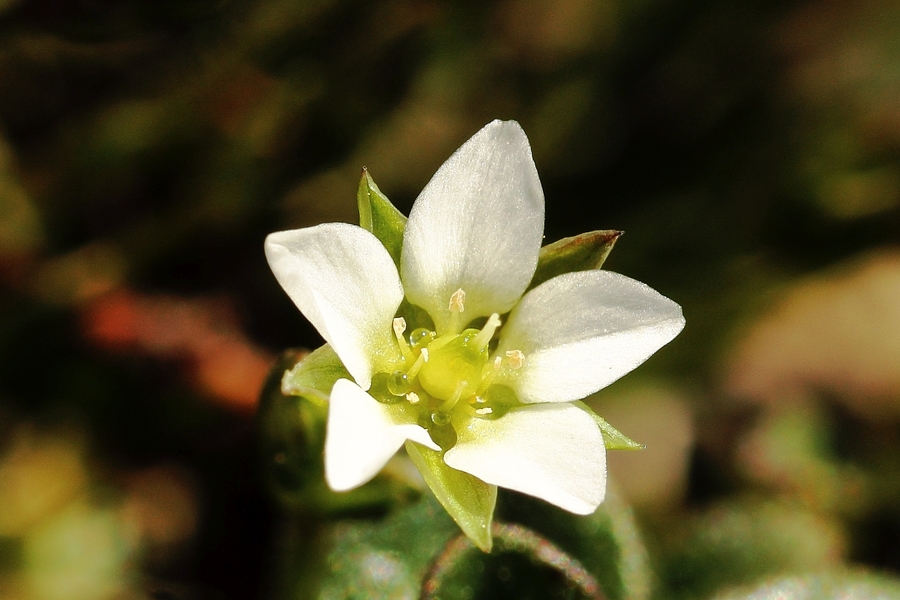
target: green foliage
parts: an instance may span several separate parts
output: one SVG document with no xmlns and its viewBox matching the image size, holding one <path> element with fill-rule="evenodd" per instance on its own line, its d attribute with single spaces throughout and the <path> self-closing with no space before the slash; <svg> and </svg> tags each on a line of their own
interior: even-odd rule
<svg viewBox="0 0 900 600">
<path fill-rule="evenodd" d="M 357 194 L 357 200 L 360 219 L 360 226 L 374 234 L 386 248 L 399 269 L 404 230 L 407 219 L 389 200 L 379 189 L 370 175 L 367 169 L 363 169 Z"/>
<path fill-rule="evenodd" d="M 757 587 L 733 591 L 716 596 L 713 600 L 765 600 L 770 599 L 791 600 L 900 600 L 900 581 L 885 577 L 863 572 L 833 572 L 774 580 Z"/>
<path fill-rule="evenodd" d="M 491 528 L 497 496 L 497 486 L 487 484 L 475 477 L 447 466 L 443 459 L 443 452 L 434 451 L 407 440 L 405 447 L 409 456 L 438 500 L 469 538 L 484 552 L 490 552 L 492 545 Z"/>
<path fill-rule="evenodd" d="M 403 236 L 407 219 L 380 190 L 365 167 L 362 174 L 357 192 L 357 202 L 361 227 L 373 233 L 382 243 L 388 251 L 399 271 L 402 250 Z M 434 330 L 433 320 L 424 309 L 411 304 L 404 298 L 397 314 L 406 320 L 408 332 L 420 327 Z"/>
<path fill-rule="evenodd" d="M 406 449 L 435 495 L 419 493 L 413 481 L 396 476 L 397 468 L 346 494 L 331 492 L 324 483 L 322 455 L 327 407 L 321 399 L 342 371 L 329 347 L 325 346 L 310 354 L 287 352 L 273 370 L 264 391 L 259 415 L 263 464 L 268 485 L 286 514 L 272 589 L 273 598 L 391 598 L 424 597 L 464 600 L 518 598 L 580 598 L 594 586 L 610 600 L 647 600 L 651 583 L 645 552 L 630 511 L 613 491 L 595 514 L 585 517 L 573 515 L 539 500 L 506 491 L 498 499 L 497 488 L 444 465 L 440 453 L 408 443 Z M 497 503 L 497 522 L 492 521 Z"/>
<path fill-rule="evenodd" d="M 497 519 L 522 524 L 545 536 L 585 566 L 600 583 L 607 600 L 647 600 L 653 585 L 653 579 L 642 538 L 631 510 L 611 485 L 605 501 L 596 512 L 588 516 L 574 515 L 530 497 L 511 493 L 502 495 Z"/>
<path fill-rule="evenodd" d="M 645 449 L 646 446 L 632 440 L 619 431 L 615 428 L 583 402 L 575 402 L 574 404 L 578 406 L 590 414 L 601 430 L 607 450 L 638 450 Z"/>
<path fill-rule="evenodd" d="M 315 526 L 296 515 L 283 534 L 281 548 L 289 550 L 283 564 L 292 568 L 281 571 L 275 598 L 441 598 L 445 600 L 487 600 L 604 597 L 610 600 L 647 600 L 651 578 L 645 552 L 629 510 L 614 495 L 592 516 L 578 517 L 534 499 L 502 491 L 497 511 L 503 525 L 494 524 L 495 545 L 491 554 L 484 553 L 471 544 L 441 506 L 429 494 L 412 503 L 396 507 L 384 517 L 361 520 L 338 520 Z M 594 581 L 604 596 L 583 594 Z"/>
<path fill-rule="evenodd" d="M 671 524 L 663 546 L 667 550 L 659 572 L 665 588 L 659 595 L 660 600 L 698 600 L 707 598 L 716 591 L 737 585 L 748 585 L 764 577 L 792 573 L 816 572 L 835 568 L 842 549 L 839 534 L 834 524 L 799 506 L 745 500 L 720 504 L 703 514 Z"/>
<path fill-rule="evenodd" d="M 326 406 L 334 383 L 339 379 L 352 379 L 350 375 L 330 345 L 326 344 L 307 355 L 290 369 L 285 371 L 281 380 L 281 389 L 284 394 L 302 396 L 308 400 L 321 406 Z"/>
<path fill-rule="evenodd" d="M 558 275 L 566 273 L 601 268 L 616 242 L 623 232 L 612 230 L 588 232 L 575 236 L 562 239 L 542 247 L 540 251 L 537 268 L 530 284 L 529 290 Z"/>
<path fill-rule="evenodd" d="M 270 492 L 285 508 L 305 514 L 326 514 L 337 515 L 384 509 L 393 503 L 402 502 L 415 493 L 406 483 L 383 473 L 367 485 L 348 492 L 332 492 L 325 482 L 323 455 L 327 414 L 327 394 L 336 379 L 347 375 L 342 366 L 334 363 L 335 355 L 327 344 L 309 355 L 295 351 L 286 352 L 273 369 L 262 393 L 258 415 L 263 475 Z"/>
</svg>

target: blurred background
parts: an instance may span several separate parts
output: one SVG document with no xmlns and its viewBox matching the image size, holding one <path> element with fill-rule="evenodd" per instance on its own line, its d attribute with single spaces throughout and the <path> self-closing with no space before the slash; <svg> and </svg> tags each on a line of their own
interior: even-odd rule
<svg viewBox="0 0 900 600">
<path fill-rule="evenodd" d="M 625 230 L 605 267 L 646 282 L 685 307 L 686 331 L 647 364 L 591 399 L 599 414 L 648 449 L 610 456 L 611 478 L 635 509 L 663 598 L 703 598 L 719 588 L 769 576 L 854 565 L 898 575 L 900 571 L 900 3 L 887 0 L 478 0 L 1 0 L 0 16 L 0 597 L 14 599 L 259 598 L 269 574 L 278 509 L 265 494 L 258 461 L 254 413 L 260 388 L 276 356 L 287 347 L 316 347 L 322 342 L 277 285 L 265 262 L 261 243 L 269 231 L 356 219 L 355 191 L 362 166 L 404 212 L 438 166 L 466 139 L 493 118 L 517 119 L 530 137 L 547 201 L 547 241 L 597 228 Z"/>
</svg>

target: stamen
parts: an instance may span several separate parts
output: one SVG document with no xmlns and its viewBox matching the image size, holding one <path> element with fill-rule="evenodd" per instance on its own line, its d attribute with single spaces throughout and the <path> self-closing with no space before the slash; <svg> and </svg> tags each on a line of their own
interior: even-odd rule
<svg viewBox="0 0 900 600">
<path fill-rule="evenodd" d="M 459 381 L 454 392 L 452 396 L 442 404 L 439 410 L 442 411 L 449 411 L 457 404 L 461 397 L 463 391 L 468 384 L 468 382 L 464 380 Z"/>
<path fill-rule="evenodd" d="M 482 380 L 475 395 L 479 396 L 485 392 L 492 384 L 502 365 L 502 359 L 500 356 L 496 356 L 493 360 L 491 364 L 485 366 L 482 376 Z"/>
<path fill-rule="evenodd" d="M 409 381 L 413 381 L 422 367 L 428 360 L 428 349 L 423 348 L 419 356 L 416 360 L 411 369 L 407 372 L 407 376 Z"/>
<path fill-rule="evenodd" d="M 420 397 L 414 392 L 410 392 L 406 394 L 406 396 L 407 401 L 411 404 L 418 404 L 420 401 Z"/>
<path fill-rule="evenodd" d="M 517 370 L 523 366 L 525 359 L 525 355 L 522 351 L 518 350 L 512 350 L 505 353 L 507 359 L 507 363 L 512 370 Z"/>
<path fill-rule="evenodd" d="M 407 325 L 405 319 L 402 317 L 395 317 L 392 322 L 392 326 L 396 336 L 401 336 L 405 332 Z"/>
<path fill-rule="evenodd" d="M 397 317 L 393 319 L 392 326 L 396 338 L 401 352 L 406 361 L 410 361 L 414 359 L 414 356 L 405 339 L 403 336 L 407 326 L 405 319 L 402 317 Z"/>
<path fill-rule="evenodd" d="M 450 313 L 450 317 L 447 326 L 447 331 L 457 333 L 461 330 L 464 323 L 462 315 L 465 309 L 465 304 L 466 292 L 461 287 L 452 294 L 449 301 L 448 309 Z"/>
<path fill-rule="evenodd" d="M 476 336 L 474 340 L 474 346 L 480 350 L 486 348 L 490 342 L 496 330 L 501 325 L 500 316 L 496 313 L 491 314 L 481 331 Z"/>
<path fill-rule="evenodd" d="M 448 309 L 450 312 L 459 313 L 464 312 L 465 308 L 464 306 L 466 295 L 465 291 L 461 288 L 460 288 L 451 295 Z"/>
<path fill-rule="evenodd" d="M 494 410 L 490 407 L 483 407 L 485 408 L 481 408 L 475 409 L 475 413 L 479 415 L 490 415 L 493 411 Z"/>
</svg>

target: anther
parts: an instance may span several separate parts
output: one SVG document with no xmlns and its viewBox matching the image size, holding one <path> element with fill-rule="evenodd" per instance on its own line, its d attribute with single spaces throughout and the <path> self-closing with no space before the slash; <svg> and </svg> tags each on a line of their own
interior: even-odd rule
<svg viewBox="0 0 900 600">
<path fill-rule="evenodd" d="M 475 413 L 479 415 L 490 415 L 493 411 L 494 410 L 490 407 L 485 407 L 481 408 L 475 409 Z"/>
<path fill-rule="evenodd" d="M 512 370 L 517 370 L 523 366 L 525 359 L 525 355 L 522 351 L 518 350 L 513 350 L 505 352 L 507 363 Z"/>
<path fill-rule="evenodd" d="M 405 319 L 402 317 L 397 317 L 393 319 L 392 324 L 393 330 L 398 343 L 399 348 L 405 360 L 409 361 L 413 359 L 414 357 L 412 352 L 403 336 L 407 326 Z"/>
<path fill-rule="evenodd" d="M 414 392 L 410 392 L 406 394 L 406 396 L 407 401 L 411 404 L 418 404 L 420 401 L 420 397 Z"/>
<path fill-rule="evenodd" d="M 449 312 L 460 313 L 465 311 L 465 306 L 464 306 L 466 295 L 465 291 L 461 288 L 460 288 L 451 295 L 448 308 Z"/>
<path fill-rule="evenodd" d="M 396 336 L 401 336 L 405 332 L 407 325 L 405 319 L 402 317 L 395 317 L 392 322 L 392 326 Z"/>
</svg>

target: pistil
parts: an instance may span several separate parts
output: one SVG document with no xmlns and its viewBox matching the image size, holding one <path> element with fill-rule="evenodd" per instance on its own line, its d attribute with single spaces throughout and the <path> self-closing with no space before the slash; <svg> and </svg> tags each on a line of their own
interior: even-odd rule
<svg viewBox="0 0 900 600">
<path fill-rule="evenodd" d="M 450 420 L 461 400 L 465 400 L 466 409 L 473 416 L 488 419 L 498 418 L 519 402 L 511 389 L 494 383 L 501 371 L 521 369 L 526 357 L 520 350 L 510 350 L 490 358 L 490 345 L 502 324 L 498 313 L 491 314 L 481 328 L 462 330 L 466 295 L 464 290 L 459 289 L 451 295 L 448 305 L 451 316 L 448 329 L 440 333 L 424 328 L 418 328 L 411 332 L 408 339 L 404 337 L 407 327 L 405 319 L 399 316 L 392 321 L 392 328 L 405 366 L 389 375 L 380 375 L 378 401 L 390 403 L 405 399 L 411 410 L 416 411 L 435 441 L 445 449 L 455 444 L 456 437 Z"/>
</svg>

